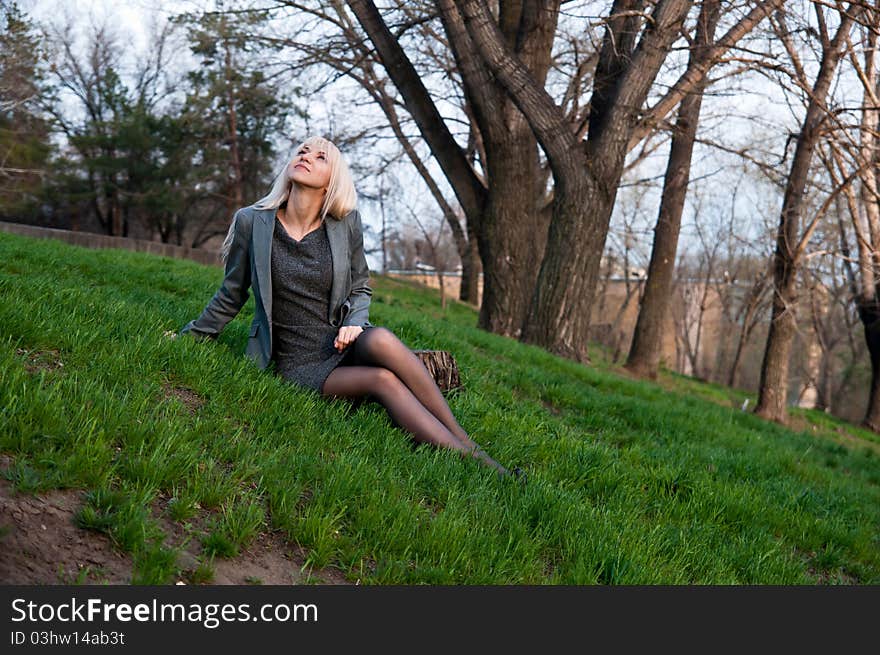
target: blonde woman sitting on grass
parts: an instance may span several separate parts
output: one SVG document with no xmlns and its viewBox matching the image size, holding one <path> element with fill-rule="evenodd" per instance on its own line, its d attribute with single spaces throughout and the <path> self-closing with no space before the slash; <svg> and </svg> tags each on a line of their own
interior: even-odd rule
<svg viewBox="0 0 880 655">
<path fill-rule="evenodd" d="M 393 423 L 410 433 L 416 441 L 456 450 L 494 468 L 503 476 L 511 474 L 473 441 L 457 422 L 434 379 L 418 357 L 387 328 L 372 325 L 368 320 L 372 291 L 364 252 L 361 217 L 355 208 L 357 196 L 348 165 L 333 142 L 319 137 L 307 138 L 278 175 L 269 194 L 254 205 L 236 211 L 221 253 L 226 266 L 223 282 L 201 315 L 180 330 L 200 338 L 216 338 L 249 298 L 249 288 L 254 291 L 256 306 L 246 351 L 262 370 L 274 363 L 274 372 L 290 383 L 310 388 L 329 398 L 375 400 L 385 407 Z"/>
</svg>

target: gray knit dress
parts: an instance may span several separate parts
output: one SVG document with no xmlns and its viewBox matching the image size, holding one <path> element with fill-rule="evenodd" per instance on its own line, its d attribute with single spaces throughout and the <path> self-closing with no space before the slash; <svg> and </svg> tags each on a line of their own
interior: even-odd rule
<svg viewBox="0 0 880 655">
<path fill-rule="evenodd" d="M 329 300 L 333 274 L 332 258 L 325 224 L 307 234 L 299 241 L 294 240 L 276 217 L 271 254 L 273 345 L 273 358 L 276 362 L 276 372 L 286 380 L 321 392 L 324 382 L 329 375 L 352 350 L 351 346 L 339 353 L 333 344 L 339 330 L 328 322 Z"/>
</svg>

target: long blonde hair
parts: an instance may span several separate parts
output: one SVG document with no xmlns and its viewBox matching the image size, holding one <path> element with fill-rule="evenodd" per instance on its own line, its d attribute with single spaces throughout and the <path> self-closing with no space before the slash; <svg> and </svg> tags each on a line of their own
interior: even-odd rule
<svg viewBox="0 0 880 655">
<path fill-rule="evenodd" d="M 357 195 L 349 166 L 334 143 L 320 136 L 311 136 L 296 147 L 293 157 L 289 158 L 276 176 L 268 194 L 252 205 L 256 209 L 275 209 L 288 200 L 292 188 L 292 184 L 288 172 L 290 164 L 303 146 L 308 145 L 313 151 L 322 150 L 326 153 L 331 171 L 329 183 L 320 212 L 322 222 L 328 215 L 337 220 L 342 220 L 357 204 Z M 235 225 L 236 221 L 234 217 L 226 237 L 221 247 L 221 258 L 225 263 L 234 237 Z"/>
</svg>

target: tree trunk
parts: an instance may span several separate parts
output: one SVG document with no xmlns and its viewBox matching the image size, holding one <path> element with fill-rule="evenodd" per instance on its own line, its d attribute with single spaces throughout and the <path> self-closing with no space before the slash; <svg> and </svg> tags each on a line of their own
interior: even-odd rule
<svg viewBox="0 0 880 655">
<path fill-rule="evenodd" d="M 486 173 L 486 180 L 480 179 L 448 129 L 419 76 L 373 3 L 367 0 L 352 0 L 348 4 L 375 47 L 389 76 L 399 90 L 407 108 L 432 151 L 466 215 L 469 237 L 474 232 L 483 270 L 483 293 L 479 322 L 481 328 L 507 336 L 518 336 L 535 282 L 547 231 L 546 220 L 534 210 L 542 193 L 537 193 L 535 180 L 539 179 L 537 139 L 518 109 L 481 63 L 458 13 L 450 1 L 438 3 L 450 47 L 462 79 L 467 107 L 477 123 L 487 159 L 481 162 Z M 504 37 L 540 84 L 546 78 L 555 31 L 555 15 L 551 21 L 544 14 L 527 11 L 518 12 L 514 3 L 502 5 Z M 464 285 L 470 301 L 477 300 L 477 272 L 472 268 L 468 273 L 473 277 Z M 465 269 L 463 250 L 459 251 Z"/>
<path fill-rule="evenodd" d="M 123 215 L 118 193 L 114 193 L 111 202 L 112 221 L 111 228 L 111 236 L 123 236 L 124 229 L 123 228 Z"/>
<path fill-rule="evenodd" d="M 624 316 L 634 297 L 638 303 L 643 295 L 641 280 L 637 280 L 634 288 L 631 287 L 628 273 L 629 267 L 624 267 L 625 275 L 625 297 L 612 322 L 613 327 L 622 325 Z M 612 357 L 612 361 L 616 363 L 620 360 L 625 341 L 625 332 L 619 329 L 614 339 L 614 345 Z"/>
<path fill-rule="evenodd" d="M 865 330 L 865 336 L 871 363 L 871 382 L 868 405 L 863 425 L 874 432 L 880 433 L 880 304 L 876 301 L 859 305 L 859 314 Z"/>
<path fill-rule="evenodd" d="M 774 283 L 775 289 L 770 327 L 762 363 L 758 403 L 754 413 L 765 418 L 781 423 L 786 423 L 787 414 L 786 410 L 789 378 L 789 365 L 791 350 L 796 330 L 795 305 L 797 301 L 797 288 L 795 272 L 791 262 L 777 250 L 775 257 Z"/>
<path fill-rule="evenodd" d="M 483 290 L 478 323 L 479 327 L 494 333 L 519 339 L 536 281 L 540 262 L 547 240 L 547 224 L 535 208 L 537 200 L 533 185 L 538 173 L 537 145 L 529 128 L 510 102 L 505 105 L 512 115 L 509 120 L 517 126 L 517 132 L 504 142 L 494 142 L 486 135 L 487 148 L 494 154 L 489 163 L 489 178 L 493 182 L 484 213 L 478 224 L 478 243 L 483 270 Z"/>
<path fill-rule="evenodd" d="M 443 272 L 439 266 L 436 270 L 437 273 L 438 283 L 440 294 L 441 306 L 441 310 L 445 311 L 447 303 L 446 304 L 445 282 Z"/>
<path fill-rule="evenodd" d="M 745 314 L 737 342 L 735 352 L 728 379 L 728 386 L 735 388 L 738 382 L 738 374 L 741 363 L 743 353 L 752 331 L 754 325 L 753 321 L 754 315 L 757 310 L 757 304 L 749 306 Z"/>
<path fill-rule="evenodd" d="M 482 268 L 479 256 L 478 238 L 476 230 L 472 229 L 471 222 L 467 221 L 467 250 L 460 255 L 462 263 L 462 275 L 459 296 L 459 300 L 479 307 L 480 301 L 479 277 Z"/>
<path fill-rule="evenodd" d="M 864 163 L 875 163 L 864 167 L 861 174 L 861 202 L 852 213 L 857 236 L 860 288 L 854 291 L 871 363 L 871 382 L 867 409 L 862 425 L 875 432 L 880 433 L 880 286 L 877 275 L 880 270 L 880 203 L 877 162 L 877 129 L 880 122 L 876 109 L 876 96 L 878 89 L 878 76 L 875 58 L 877 35 L 876 30 L 880 17 L 876 8 L 869 16 L 874 20 L 868 31 L 868 46 L 865 50 L 865 81 L 867 85 L 863 101 L 864 108 L 860 130 L 860 160 Z"/>
<path fill-rule="evenodd" d="M 453 188 L 470 221 L 490 221 L 490 226 L 480 227 L 478 240 L 485 276 L 480 326 L 504 334 L 522 333 L 521 339 L 585 362 L 589 321 L 597 273 L 624 159 L 632 144 L 635 128 L 659 122 L 707 71 L 689 71 L 688 79 L 682 80 L 645 117 L 645 100 L 692 3 L 686 0 L 615 0 L 608 21 L 591 102 L 588 145 L 585 149 L 580 129 L 573 131 L 571 121 L 544 90 L 560 1 L 492 3 L 494 14 L 483 0 L 440 0 L 433 5 L 438 9 L 486 152 L 482 167 L 498 171 L 515 164 L 517 160 L 494 161 L 508 153 L 493 148 L 510 129 L 508 113 L 496 94 L 503 89 L 526 117 L 547 156 L 554 177 L 553 228 L 534 231 L 533 238 L 548 237 L 547 246 L 507 253 L 508 232 L 514 232 L 514 247 L 519 248 L 521 232 L 536 224 L 518 224 L 520 218 L 535 220 L 534 199 L 525 205 L 507 201 L 528 196 L 518 187 L 512 195 L 498 191 L 503 181 L 492 175 L 480 181 L 445 126 L 418 77 L 370 0 L 352 0 L 349 4 L 369 36 L 421 132 Z M 711 57 L 718 59 L 765 15 L 769 7 L 781 4 L 781 0 L 758 3 L 712 50 Z M 528 255 L 538 256 L 540 250 L 545 254 L 524 325 L 517 316 L 497 316 L 498 312 L 518 309 L 518 286 L 531 277 Z M 508 283 L 505 272 L 516 276 Z M 523 187 L 535 190 L 535 183 Z"/>
<path fill-rule="evenodd" d="M 815 409 L 830 413 L 836 405 L 835 399 L 833 396 L 833 386 L 834 366 L 833 353 L 829 351 L 823 351 L 820 362 L 819 377 L 817 385 L 817 397 Z"/>
<path fill-rule="evenodd" d="M 455 0 L 480 57 L 526 117 L 547 156 L 554 178 L 552 221 L 538 281 L 521 339 L 559 355 L 582 362 L 587 361 L 590 315 L 599 266 L 618 185 L 633 128 L 653 82 L 680 28 L 690 5 L 686 0 L 662 0 L 654 6 L 650 25 L 636 42 L 643 17 L 641 0 L 615 0 L 596 71 L 587 145 L 571 130 L 570 122 L 543 87 L 544 78 L 538 79 L 511 52 L 509 45 L 499 38 L 498 29 L 484 2 L 473 0 Z M 546 24 L 555 23 L 560 3 L 548 2 L 544 8 Z M 448 1 L 439 3 L 443 15 L 453 15 Z"/>
<path fill-rule="evenodd" d="M 758 321 L 763 302 L 763 297 L 766 290 L 766 276 L 760 272 L 755 278 L 745 300 L 745 308 L 741 330 L 738 338 L 736 350 L 728 381 L 728 386 L 737 387 L 737 378 L 743 352 Z"/>
<path fill-rule="evenodd" d="M 734 356 L 731 366 L 727 383 L 729 387 L 736 388 L 738 380 L 738 373 L 747 336 L 746 329 L 746 325 L 743 325 L 738 338 Z"/>
<path fill-rule="evenodd" d="M 542 346 L 550 352 L 583 363 L 589 362 L 588 349 L 590 313 L 599 277 L 599 267 L 617 188 L 616 184 L 601 191 L 588 183 L 562 192 L 558 190 L 553 199 L 553 220 L 550 227 L 544 258 L 522 336 L 523 342 Z"/>
<path fill-rule="evenodd" d="M 464 82 L 468 107 L 477 125 L 486 159 L 483 163 L 486 181 L 485 205 L 477 221 L 468 217 L 468 226 L 474 223 L 483 274 L 483 286 L 478 325 L 481 329 L 512 338 L 520 338 L 545 249 L 550 216 L 536 210 L 545 190 L 537 182 L 541 177 L 538 141 L 525 116 L 501 86 L 483 66 L 459 14 L 447 3 L 442 16 L 447 34 Z M 497 22 L 508 48 L 515 52 L 537 82 L 543 85 L 550 65 L 550 56 L 555 30 L 555 16 L 517 10 L 515 4 L 501 5 Z"/>
<path fill-rule="evenodd" d="M 704 77 L 692 93 L 681 101 L 677 123 L 673 135 L 655 235 L 645 288 L 628 358 L 626 368 L 638 375 L 655 379 L 659 369 L 662 339 L 668 309 L 682 216 L 688 184 L 694 143 L 706 81 Z M 690 66 L 700 65 L 704 55 L 701 49 L 711 43 L 720 13 L 719 0 L 704 0 L 698 21 L 695 49 L 691 51 Z"/>
<path fill-rule="evenodd" d="M 444 393 L 461 388 L 461 384 L 458 367 L 453 355 L 446 351 L 422 350 L 414 350 L 413 352 L 422 362 L 434 379 L 440 390 Z"/>
<path fill-rule="evenodd" d="M 797 283 L 796 278 L 802 250 L 800 223 L 809 171 L 814 150 L 820 135 L 820 127 L 826 118 L 825 101 L 856 10 L 841 13 L 841 23 L 832 41 L 824 47 L 819 72 L 814 84 L 797 144 L 784 195 L 773 261 L 774 289 L 771 323 L 762 364 L 758 402 L 754 413 L 764 418 L 784 424 L 787 418 L 786 406 L 789 376 L 789 359 L 796 328 Z"/>
</svg>

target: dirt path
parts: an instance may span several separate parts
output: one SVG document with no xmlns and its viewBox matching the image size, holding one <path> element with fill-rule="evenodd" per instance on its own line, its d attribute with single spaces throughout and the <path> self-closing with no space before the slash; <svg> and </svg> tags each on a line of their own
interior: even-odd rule
<svg viewBox="0 0 880 655">
<path fill-rule="evenodd" d="M 77 527 L 72 518 L 85 501 L 85 493 L 80 490 L 53 490 L 39 495 L 17 494 L 8 480 L 0 478 L 0 584 L 130 584 L 132 577 L 132 560 L 129 554 L 119 552 L 106 535 Z M 350 584 L 341 573 L 332 568 L 309 573 L 302 571 L 307 553 L 295 545 L 288 543 L 279 533 L 262 533 L 236 558 L 213 561 L 213 584 Z M 178 582 L 183 582 L 199 565 L 201 549 L 198 539 L 185 540 L 186 532 L 182 526 L 157 516 L 154 507 L 154 515 L 160 522 L 167 536 L 166 544 L 174 546 L 186 545 L 179 550 L 178 564 L 182 570 Z"/>
<path fill-rule="evenodd" d="M 16 494 L 8 481 L 0 478 L 0 584 L 126 584 L 130 582 L 132 568 L 131 557 L 115 551 L 108 537 L 102 534 L 77 528 L 73 522 L 73 515 L 84 502 L 84 492 L 71 490 L 56 490 L 37 496 Z"/>
</svg>

